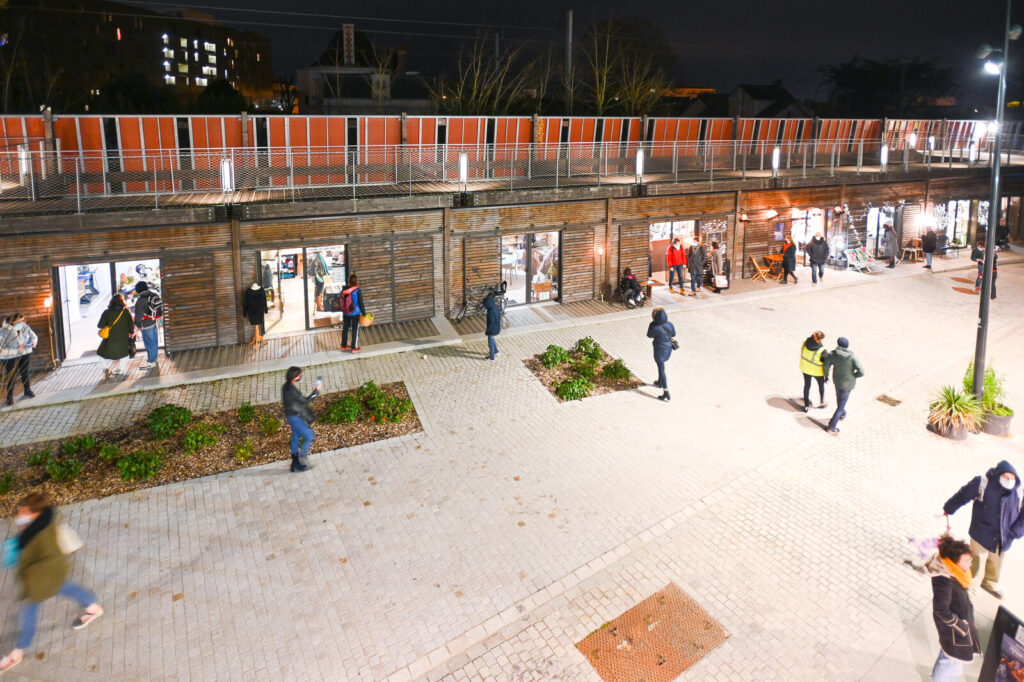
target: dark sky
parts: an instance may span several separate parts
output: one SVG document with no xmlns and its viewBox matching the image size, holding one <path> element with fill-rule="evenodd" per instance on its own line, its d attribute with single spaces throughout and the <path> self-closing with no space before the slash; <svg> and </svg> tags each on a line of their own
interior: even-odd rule
<svg viewBox="0 0 1024 682">
<path fill-rule="evenodd" d="M 510 41 L 529 39 L 538 44 L 565 44 L 564 9 L 573 8 L 576 33 L 579 37 L 592 19 L 629 13 L 650 20 L 663 31 L 678 56 L 678 80 L 685 84 L 729 90 L 738 83 L 767 83 L 779 77 L 797 97 L 825 97 L 818 68 L 854 57 L 941 59 L 941 64 L 964 73 L 964 86 L 983 86 L 974 54 L 979 44 L 999 41 L 1006 9 L 1003 0 L 915 0 L 860 0 L 840 2 L 833 0 L 699 0 L 609 2 L 594 0 L 575 6 L 562 0 L 521 0 L 510 2 L 399 0 L 383 3 L 316 0 L 203 0 L 210 4 L 191 4 L 186 0 L 180 5 L 209 12 L 226 25 L 263 32 L 271 41 L 276 72 L 290 73 L 316 59 L 334 31 L 343 23 L 353 23 L 380 46 L 406 45 L 409 55 L 408 68 L 431 75 L 454 61 L 459 45 L 482 30 L 499 31 Z M 173 3 L 145 2 L 132 3 L 152 8 Z"/>
</svg>

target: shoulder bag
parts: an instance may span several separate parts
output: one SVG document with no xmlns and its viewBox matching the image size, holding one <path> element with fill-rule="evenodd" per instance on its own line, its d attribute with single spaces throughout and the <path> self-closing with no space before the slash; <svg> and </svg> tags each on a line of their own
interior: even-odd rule
<svg viewBox="0 0 1024 682">
<path fill-rule="evenodd" d="M 126 310 L 123 307 L 119 314 L 111 325 L 99 329 L 98 333 L 101 338 L 105 339 L 109 338 L 110 331 L 113 326 L 116 325 L 119 320 Z"/>
</svg>

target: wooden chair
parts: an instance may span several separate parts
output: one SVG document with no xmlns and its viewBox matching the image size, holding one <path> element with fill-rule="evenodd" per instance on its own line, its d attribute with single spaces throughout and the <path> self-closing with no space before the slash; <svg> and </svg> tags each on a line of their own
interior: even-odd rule
<svg viewBox="0 0 1024 682">
<path fill-rule="evenodd" d="M 767 278 L 771 276 L 770 267 L 765 265 L 760 265 L 754 256 L 750 256 L 751 262 L 755 270 L 754 276 L 753 277 L 754 281 L 763 281 L 767 283 Z"/>
</svg>

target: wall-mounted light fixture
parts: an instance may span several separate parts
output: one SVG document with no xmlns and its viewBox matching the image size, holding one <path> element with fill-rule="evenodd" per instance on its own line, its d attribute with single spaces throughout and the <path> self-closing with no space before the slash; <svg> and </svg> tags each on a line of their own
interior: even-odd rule
<svg viewBox="0 0 1024 682">
<path fill-rule="evenodd" d="M 460 153 L 459 156 L 458 166 L 459 172 L 459 180 L 460 184 L 465 185 L 468 181 L 468 155 L 465 153 Z"/>
<path fill-rule="evenodd" d="M 233 192 L 235 187 L 234 170 L 232 160 L 229 158 L 225 157 L 221 159 L 220 166 L 220 176 L 222 191 L 225 192 Z"/>
<path fill-rule="evenodd" d="M 772 177 L 777 177 L 779 171 L 781 159 L 781 149 L 777 146 L 773 148 L 771 160 L 772 166 Z"/>
<path fill-rule="evenodd" d="M 886 172 L 888 160 L 888 154 L 889 150 L 887 144 L 882 144 L 880 152 L 880 164 L 881 172 L 884 173 Z"/>
<path fill-rule="evenodd" d="M 644 153 L 642 149 L 638 149 L 636 156 L 636 179 L 638 183 L 643 183 L 644 167 Z"/>
</svg>

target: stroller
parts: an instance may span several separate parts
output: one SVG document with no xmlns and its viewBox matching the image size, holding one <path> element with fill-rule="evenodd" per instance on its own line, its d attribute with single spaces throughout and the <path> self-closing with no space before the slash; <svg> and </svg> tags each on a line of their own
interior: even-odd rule
<svg viewBox="0 0 1024 682">
<path fill-rule="evenodd" d="M 632 309 L 638 307 L 642 307 L 646 301 L 646 296 L 643 289 L 628 267 L 624 272 L 623 276 L 619 284 L 618 293 L 626 307 Z"/>
</svg>

